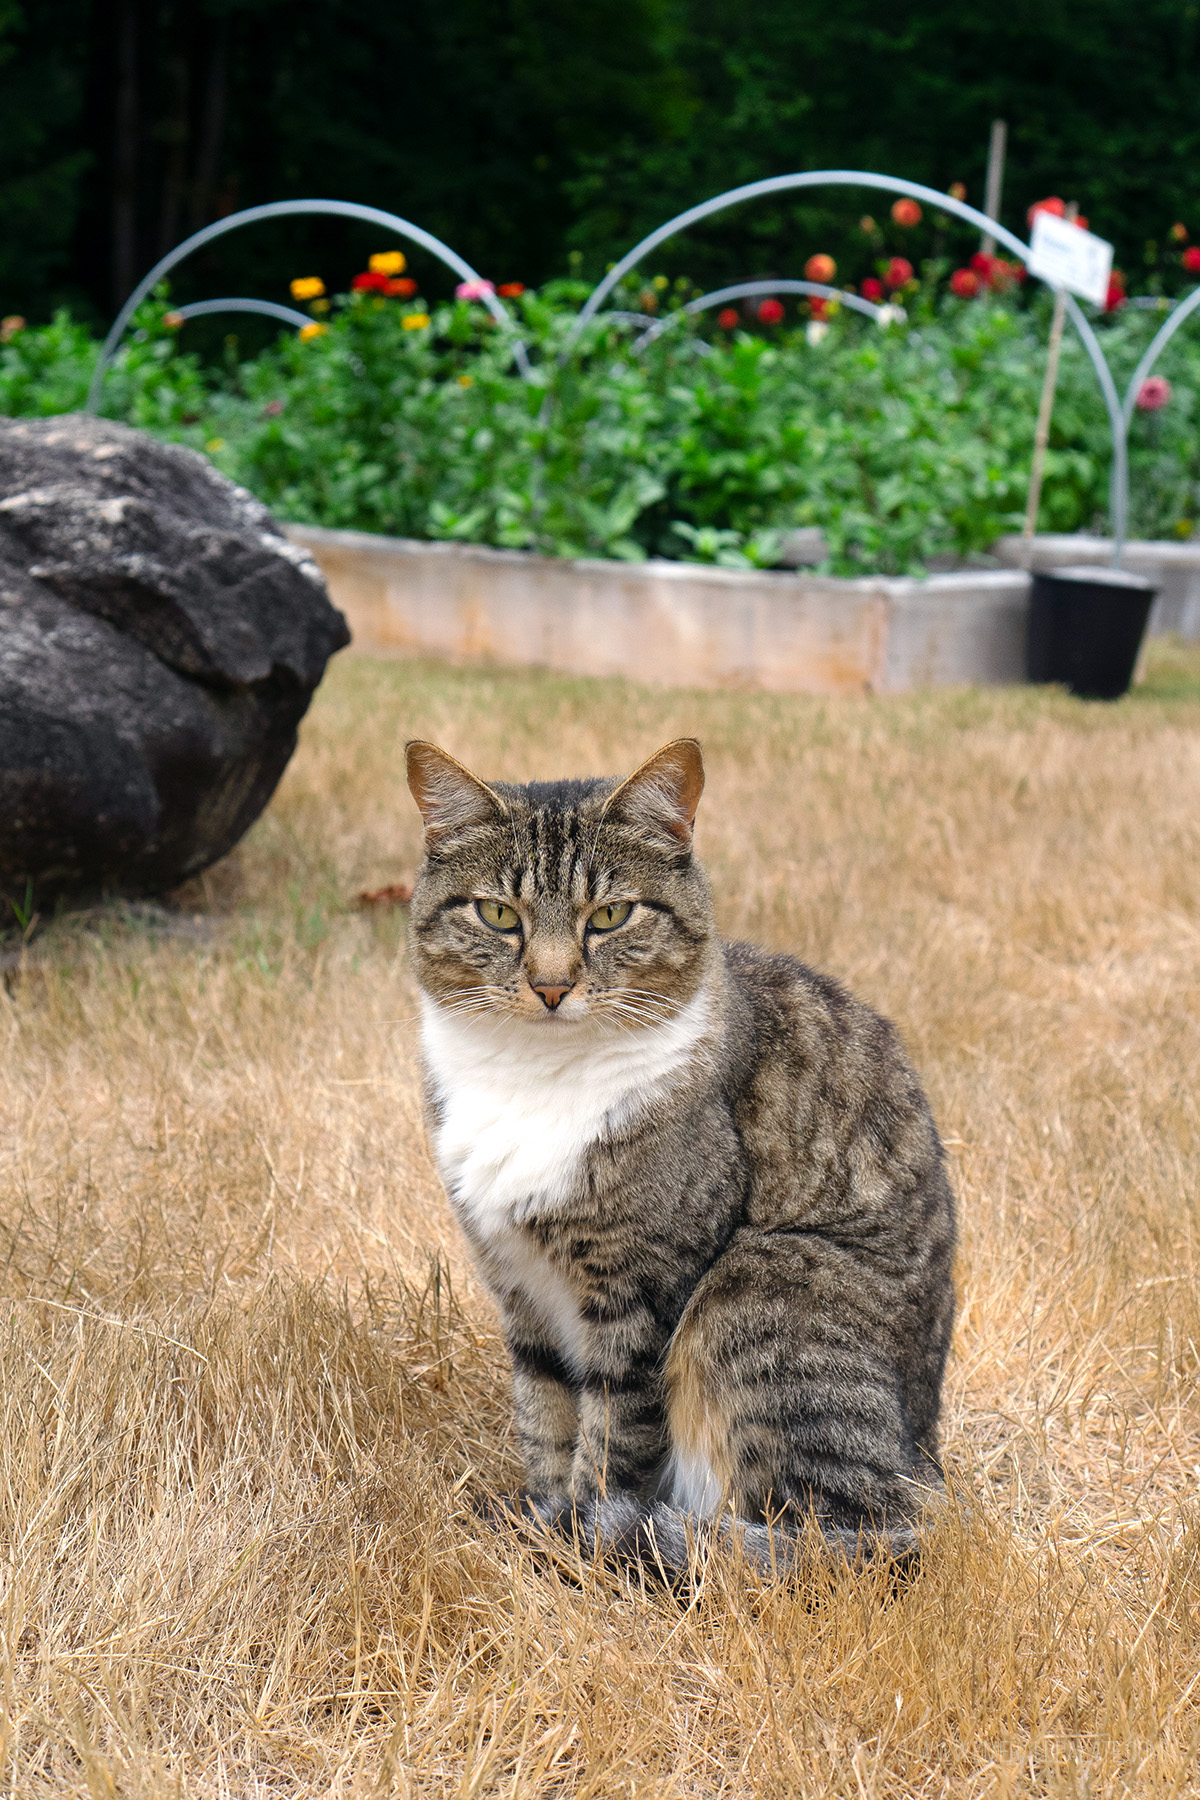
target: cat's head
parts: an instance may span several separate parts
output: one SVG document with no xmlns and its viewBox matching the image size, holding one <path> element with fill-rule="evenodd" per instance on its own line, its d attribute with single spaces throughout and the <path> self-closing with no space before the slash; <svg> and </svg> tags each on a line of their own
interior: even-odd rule
<svg viewBox="0 0 1200 1800">
<path fill-rule="evenodd" d="M 692 852 L 692 826 L 704 779 L 700 745 L 682 738 L 661 749 L 624 781 L 603 778 L 518 785 L 484 782 L 435 745 L 417 740 L 406 747 L 409 786 L 425 821 L 425 858 L 415 884 L 411 917 L 416 972 L 422 988 L 437 1004 L 462 1016 L 524 1019 L 555 1032 L 572 1025 L 634 1029 L 671 1019 L 699 990 L 713 949 L 713 918 L 708 883 Z"/>
</svg>

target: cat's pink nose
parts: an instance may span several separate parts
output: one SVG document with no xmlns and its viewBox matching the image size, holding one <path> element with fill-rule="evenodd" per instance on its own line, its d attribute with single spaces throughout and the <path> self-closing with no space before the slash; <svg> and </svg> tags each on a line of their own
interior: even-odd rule
<svg viewBox="0 0 1200 1800">
<path fill-rule="evenodd" d="M 547 1008 L 552 1011 L 557 1009 L 562 1000 L 571 990 L 571 985 L 552 985 L 537 983 L 532 983 L 534 990 L 540 997 Z"/>
</svg>

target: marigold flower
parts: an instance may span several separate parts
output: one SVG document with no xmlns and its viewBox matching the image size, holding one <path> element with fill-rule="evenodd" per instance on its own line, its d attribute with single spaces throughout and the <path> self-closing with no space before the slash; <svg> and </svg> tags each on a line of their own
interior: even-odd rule
<svg viewBox="0 0 1200 1800">
<path fill-rule="evenodd" d="M 884 299 L 884 290 L 883 283 L 877 278 L 873 276 L 865 277 L 861 284 L 861 294 L 863 298 L 873 303 L 878 303 Z"/>
<path fill-rule="evenodd" d="M 1170 382 L 1162 376 L 1151 376 L 1144 380 L 1138 391 L 1135 402 L 1136 408 L 1141 411 L 1151 412 L 1160 410 L 1166 406 L 1170 400 L 1172 391 Z"/>
<path fill-rule="evenodd" d="M 389 279 L 387 286 L 387 293 L 394 297 L 409 297 L 417 291 L 417 283 L 414 279 L 407 277 L 396 279 Z"/>
<path fill-rule="evenodd" d="M 913 199 L 905 197 L 896 200 L 891 209 L 891 217 L 896 224 L 902 227 L 912 227 L 919 223 L 922 217 L 922 210 L 918 203 Z"/>
<path fill-rule="evenodd" d="M 25 329 L 27 321 L 22 315 L 6 315 L 0 322 L 0 343 L 8 343 L 21 331 Z"/>
<path fill-rule="evenodd" d="M 325 285 L 321 277 L 312 276 L 293 279 L 290 284 L 290 293 L 295 300 L 302 301 L 316 298 L 325 294 Z"/>
<path fill-rule="evenodd" d="M 411 331 L 423 329 L 429 325 L 431 321 L 429 313 L 417 312 L 405 315 L 402 321 L 403 329 Z"/>
<path fill-rule="evenodd" d="M 298 340 L 305 342 L 309 341 L 327 333 L 329 328 L 325 323 L 315 320 L 307 323 L 298 330 Z"/>
<path fill-rule="evenodd" d="M 351 281 L 351 292 L 372 292 L 386 295 L 389 285 L 389 277 L 380 272 L 371 270 L 356 275 Z"/>
<path fill-rule="evenodd" d="M 162 323 L 165 328 L 174 330 L 182 327 L 186 321 L 183 314 L 178 311 L 170 311 L 163 316 Z"/>
<path fill-rule="evenodd" d="M 1170 228 L 1168 235 L 1171 240 L 1175 242 L 1186 242 L 1189 234 L 1185 225 L 1181 222 L 1176 222 Z"/>
<path fill-rule="evenodd" d="M 1040 212 L 1046 212 L 1058 217 L 1064 217 L 1066 209 L 1065 203 L 1059 196 L 1051 196 L 1045 199 L 1035 202 L 1027 209 L 1027 224 L 1032 228 L 1035 216 Z"/>
<path fill-rule="evenodd" d="M 1184 269 L 1191 273 L 1200 272 L 1200 246 L 1191 246 L 1183 252 L 1182 261 Z"/>
<path fill-rule="evenodd" d="M 489 281 L 480 279 L 476 280 L 465 281 L 457 285 L 455 289 L 455 297 L 460 300 L 467 301 L 481 301 L 495 293 L 494 285 Z"/>
<path fill-rule="evenodd" d="M 739 325 L 739 314 L 736 308 L 727 307 L 718 312 L 717 323 L 722 330 L 731 331 Z"/>
<path fill-rule="evenodd" d="M 508 282 L 500 285 L 497 290 L 498 295 L 503 298 L 518 298 L 526 292 L 525 284 L 521 282 Z"/>
<path fill-rule="evenodd" d="M 818 283 L 827 284 L 832 282 L 836 274 L 836 262 L 829 254 L 819 253 L 810 257 L 805 264 L 805 275 L 808 280 Z"/>
<path fill-rule="evenodd" d="M 952 273 L 949 280 L 949 286 L 952 293 L 961 298 L 967 299 L 974 298 L 977 294 L 981 284 L 979 275 L 973 268 L 959 268 Z"/>
<path fill-rule="evenodd" d="M 370 271 L 390 277 L 401 276 L 407 265 L 407 259 L 401 251 L 393 251 L 372 254 L 369 258 L 368 267 Z"/>
<path fill-rule="evenodd" d="M 884 280 L 888 288 L 893 290 L 904 287 L 914 277 L 913 265 L 905 258 L 896 256 L 890 259 L 884 275 Z"/>
<path fill-rule="evenodd" d="M 762 301 L 758 308 L 758 320 L 765 325 L 774 325 L 780 323 L 784 316 L 784 305 L 776 298 L 767 298 Z"/>
<path fill-rule="evenodd" d="M 950 197 L 961 202 L 966 200 L 968 190 L 966 184 L 961 181 L 953 181 L 947 190 Z"/>
</svg>

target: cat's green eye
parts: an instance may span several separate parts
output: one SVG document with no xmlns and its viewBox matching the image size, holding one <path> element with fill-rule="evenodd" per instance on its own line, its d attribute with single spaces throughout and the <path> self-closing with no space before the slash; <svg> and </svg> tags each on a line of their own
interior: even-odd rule
<svg viewBox="0 0 1200 1800">
<path fill-rule="evenodd" d="M 477 912 L 485 924 L 496 931 L 510 932 L 519 928 L 520 922 L 519 915 L 513 907 L 502 902 L 491 900 L 477 901 Z"/>
<path fill-rule="evenodd" d="M 615 929 L 627 921 L 632 911 L 632 902 L 623 901 L 604 905 L 595 910 L 588 920 L 588 924 L 591 929 L 600 932 L 607 932 Z"/>
</svg>

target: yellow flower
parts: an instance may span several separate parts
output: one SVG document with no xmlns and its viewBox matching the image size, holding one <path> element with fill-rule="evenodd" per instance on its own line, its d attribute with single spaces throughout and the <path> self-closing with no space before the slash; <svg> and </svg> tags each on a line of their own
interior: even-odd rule
<svg viewBox="0 0 1200 1800">
<path fill-rule="evenodd" d="M 468 388 L 474 384 L 474 378 L 472 375 L 463 373 L 457 379 L 457 384 L 463 388 Z"/>
<path fill-rule="evenodd" d="M 405 255 L 397 250 L 370 255 L 368 267 L 371 271 L 393 277 L 401 275 L 407 266 Z"/>
<path fill-rule="evenodd" d="M 290 284 L 290 291 L 293 298 L 299 301 L 318 297 L 325 293 L 325 284 L 321 278 L 314 276 L 293 279 Z"/>
<path fill-rule="evenodd" d="M 298 335 L 300 341 L 306 342 L 327 333 L 329 327 L 320 321 L 312 321 L 299 328 Z"/>
<path fill-rule="evenodd" d="M 665 275 L 660 275 L 653 278 L 653 287 L 660 292 L 664 291 L 669 285 L 669 280 Z"/>
<path fill-rule="evenodd" d="M 421 312 L 407 314 L 402 321 L 403 329 L 408 330 L 416 330 L 426 328 L 431 322 L 429 314 Z"/>
<path fill-rule="evenodd" d="M 208 440 L 205 446 L 206 451 L 212 455 L 224 447 L 224 439 L 217 437 Z"/>
<path fill-rule="evenodd" d="M 311 309 L 314 313 L 325 314 L 330 311 L 331 302 L 327 299 L 318 299 L 313 302 Z"/>
</svg>

